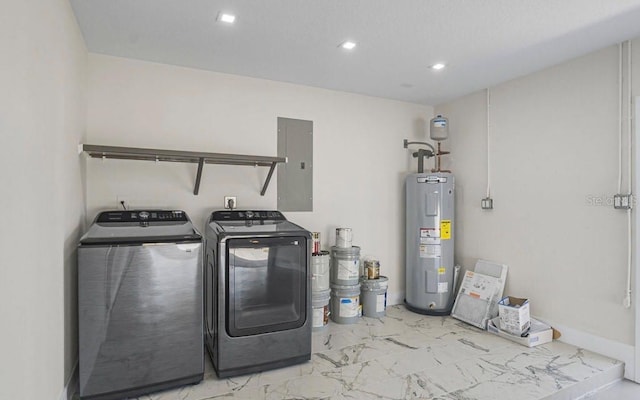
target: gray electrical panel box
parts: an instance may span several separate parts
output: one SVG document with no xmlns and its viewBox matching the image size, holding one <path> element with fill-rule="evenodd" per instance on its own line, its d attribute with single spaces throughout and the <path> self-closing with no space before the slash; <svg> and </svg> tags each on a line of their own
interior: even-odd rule
<svg viewBox="0 0 640 400">
<path fill-rule="evenodd" d="M 416 173 L 408 175 L 406 179 L 406 305 L 410 310 L 425 314 L 436 315 L 446 315 L 450 313 L 455 296 L 454 235 L 454 203 L 455 193 L 454 176 L 450 173 L 439 172 L 435 173 Z"/>
<path fill-rule="evenodd" d="M 313 211 L 313 122 L 311 121 L 278 117 L 278 157 L 287 157 L 287 163 L 278 165 L 277 178 L 277 208 L 281 211 Z"/>
</svg>

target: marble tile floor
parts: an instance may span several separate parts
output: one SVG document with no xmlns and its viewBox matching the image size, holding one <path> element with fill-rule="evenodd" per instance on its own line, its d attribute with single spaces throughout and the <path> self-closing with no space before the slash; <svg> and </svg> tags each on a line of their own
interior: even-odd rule
<svg viewBox="0 0 640 400">
<path fill-rule="evenodd" d="M 297 399 L 391 399 L 492 400 L 575 399 L 622 378 L 624 365 L 617 361 L 556 341 L 533 348 L 527 348 L 478 329 L 450 317 L 431 317 L 413 313 L 399 305 L 387 308 L 387 316 L 379 319 L 363 318 L 356 324 L 342 325 L 331 322 L 322 332 L 314 332 L 311 362 L 281 369 L 226 379 L 218 379 L 208 359 L 204 380 L 198 384 L 143 396 L 138 400 L 200 400 L 219 399 L 264 400 Z"/>
</svg>

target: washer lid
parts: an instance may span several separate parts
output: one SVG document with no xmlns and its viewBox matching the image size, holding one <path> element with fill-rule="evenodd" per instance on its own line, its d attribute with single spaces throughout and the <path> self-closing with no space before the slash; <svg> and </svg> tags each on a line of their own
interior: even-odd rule
<svg viewBox="0 0 640 400">
<path fill-rule="evenodd" d="M 122 211 L 107 211 L 99 213 L 94 222 L 80 241 L 81 245 L 95 244 L 146 243 L 169 242 L 198 241 L 202 238 L 184 211 L 178 210 L 124 210 Z"/>
</svg>

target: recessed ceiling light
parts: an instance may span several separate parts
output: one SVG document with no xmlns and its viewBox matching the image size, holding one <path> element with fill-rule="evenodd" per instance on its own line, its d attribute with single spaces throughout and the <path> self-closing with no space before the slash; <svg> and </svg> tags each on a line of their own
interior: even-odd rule
<svg viewBox="0 0 640 400">
<path fill-rule="evenodd" d="M 236 16 L 232 14 L 224 13 L 220 13 L 218 16 L 217 20 L 221 22 L 225 22 L 226 23 L 231 24 L 235 22 Z"/>
<path fill-rule="evenodd" d="M 340 47 L 347 50 L 351 50 L 355 48 L 356 47 L 356 43 L 352 41 L 346 41 L 341 44 L 340 43 Z"/>
<path fill-rule="evenodd" d="M 434 70 L 440 70 L 444 68 L 445 68 L 445 64 L 441 63 L 437 63 L 433 65 L 430 68 Z"/>
</svg>

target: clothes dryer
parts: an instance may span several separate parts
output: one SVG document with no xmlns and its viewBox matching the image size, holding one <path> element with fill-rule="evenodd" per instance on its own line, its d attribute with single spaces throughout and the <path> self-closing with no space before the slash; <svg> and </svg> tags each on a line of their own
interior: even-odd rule
<svg viewBox="0 0 640 400">
<path fill-rule="evenodd" d="M 205 341 L 218 377 L 227 377 L 282 367 L 310 360 L 311 351 L 311 281 L 310 276 L 311 234 L 303 228 L 290 222 L 278 211 L 215 211 L 210 216 L 206 229 L 205 278 Z"/>
</svg>

